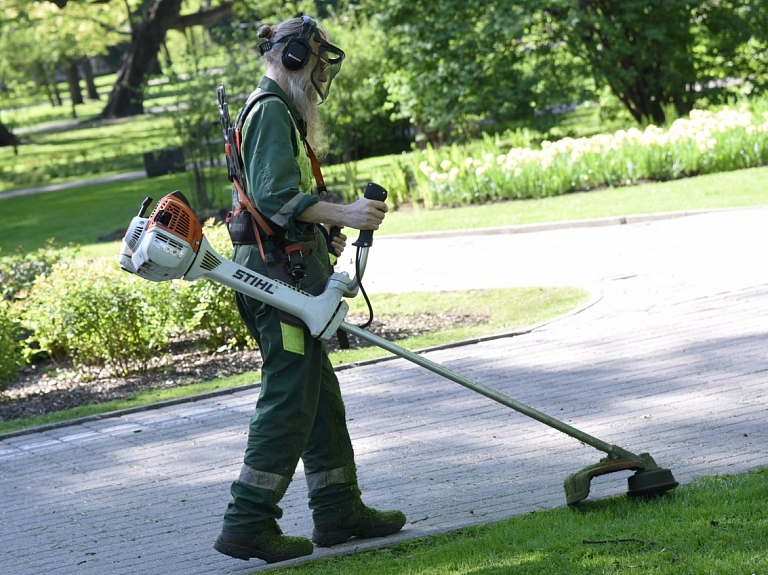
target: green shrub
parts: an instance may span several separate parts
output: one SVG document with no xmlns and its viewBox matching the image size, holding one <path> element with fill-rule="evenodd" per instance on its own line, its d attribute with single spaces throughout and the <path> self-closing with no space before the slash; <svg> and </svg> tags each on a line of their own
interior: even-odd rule
<svg viewBox="0 0 768 575">
<path fill-rule="evenodd" d="M 216 349 L 226 346 L 230 348 L 242 348 L 248 344 L 254 345 L 238 313 L 232 289 L 207 279 L 203 279 L 193 282 L 174 282 L 175 311 L 177 324 L 183 333 L 200 341 L 207 347 Z M 224 257 L 231 257 L 232 248 L 226 227 L 222 224 L 204 226 L 204 232 L 213 248 Z"/>
<path fill-rule="evenodd" d="M 69 261 L 47 256 L 35 269 L 45 270 L 33 283 L 31 271 L 24 281 L 26 292 L 24 301 L 19 305 L 21 321 L 14 324 L 16 330 L 4 329 L 10 339 L 0 342 L 0 368 L 15 375 L 21 365 L 5 360 L 6 355 L 21 360 L 43 353 L 59 364 L 68 358 L 82 374 L 96 367 L 116 376 L 146 370 L 155 356 L 167 350 L 172 339 L 179 337 L 196 341 L 206 349 L 238 348 L 254 344 L 237 312 L 233 290 L 210 280 L 161 282 L 155 283 L 121 271 L 114 257 Z M 216 250 L 226 257 L 230 256 L 231 246 L 225 225 L 205 226 L 205 234 Z M 29 332 L 19 351 L 16 336 L 21 328 Z M 26 269 L 27 260 L 17 259 L 13 268 Z M 0 328 L 11 320 L 1 319 Z"/>
<path fill-rule="evenodd" d="M 216 350 L 223 347 L 227 349 L 242 348 L 252 342 L 237 310 L 233 291 L 229 288 L 209 280 L 202 279 L 194 282 L 180 282 L 175 286 L 174 295 L 177 300 L 177 315 L 175 319 L 184 335 L 195 340 L 204 347 Z"/>
<path fill-rule="evenodd" d="M 25 298 L 37 277 L 48 273 L 57 262 L 64 260 L 70 260 L 77 256 L 78 248 L 70 247 L 66 248 L 56 245 L 53 239 L 49 239 L 44 247 L 32 252 L 19 251 L 13 254 L 5 255 L 0 251 L 0 273 L 0 299 L 9 301 Z"/>
<path fill-rule="evenodd" d="M 146 370 L 152 358 L 165 347 L 177 331 L 171 316 L 172 307 L 166 303 L 172 300 L 172 287 L 170 283 L 155 283 L 121 272 L 113 258 L 100 258 L 96 260 L 81 260 L 55 265 L 49 274 L 36 281 L 27 300 L 22 316 L 22 326 L 31 333 L 24 344 L 24 352 L 28 356 L 41 352 L 47 353 L 55 362 L 69 357 L 76 368 L 94 367 L 106 369 L 110 373 L 117 375 Z"/>
<path fill-rule="evenodd" d="M 16 380 L 19 370 L 23 368 L 25 364 L 23 359 L 19 342 L 20 330 L 18 321 L 11 312 L 10 307 L 7 303 L 0 301 L 0 391 L 7 390 L 8 384 Z"/>
</svg>

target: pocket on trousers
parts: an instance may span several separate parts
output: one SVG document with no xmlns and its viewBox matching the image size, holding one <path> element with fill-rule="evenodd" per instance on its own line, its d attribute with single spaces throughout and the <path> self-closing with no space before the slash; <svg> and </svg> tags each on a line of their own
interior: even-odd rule
<svg viewBox="0 0 768 575">
<path fill-rule="evenodd" d="M 304 336 L 305 332 L 304 328 L 288 324 L 281 321 L 281 326 L 283 349 L 286 351 L 294 353 L 303 356 L 305 352 L 304 341 L 305 341 Z"/>
</svg>

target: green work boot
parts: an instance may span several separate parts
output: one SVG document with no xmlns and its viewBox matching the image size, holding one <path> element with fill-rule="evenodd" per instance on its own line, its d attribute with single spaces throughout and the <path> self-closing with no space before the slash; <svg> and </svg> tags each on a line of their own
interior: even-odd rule
<svg viewBox="0 0 768 575">
<path fill-rule="evenodd" d="M 214 545 L 214 549 L 224 554 L 239 559 L 246 560 L 257 558 L 269 563 L 274 563 L 312 554 L 314 547 L 308 539 L 301 537 L 284 536 L 274 518 L 263 522 L 252 532 L 241 533 L 223 530 Z"/>
<path fill-rule="evenodd" d="M 406 522 L 406 517 L 402 512 L 394 510 L 390 511 L 379 511 L 360 504 L 352 512 L 349 516 L 334 522 L 315 525 L 312 536 L 312 542 L 321 547 L 328 547 L 346 542 L 350 537 L 368 538 L 388 536 L 400 530 Z"/>
</svg>

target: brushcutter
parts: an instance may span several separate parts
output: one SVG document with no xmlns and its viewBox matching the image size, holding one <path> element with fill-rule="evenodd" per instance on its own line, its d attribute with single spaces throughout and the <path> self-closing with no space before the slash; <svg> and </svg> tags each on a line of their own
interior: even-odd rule
<svg viewBox="0 0 768 575">
<path fill-rule="evenodd" d="M 344 271 L 331 274 L 323 294 L 313 296 L 298 290 L 290 285 L 257 273 L 222 256 L 213 249 L 204 234 L 200 223 L 182 193 L 177 191 L 161 198 L 148 218 L 143 216 L 153 199 L 148 198 L 143 202 L 138 216 L 134 217 L 122 242 L 120 265 L 126 271 L 155 282 L 183 279 L 189 281 L 207 278 L 298 317 L 305 323 L 313 337 L 326 341 L 339 329 L 381 348 L 568 435 L 607 454 L 602 460 L 567 477 L 564 483 L 567 504 L 574 505 L 588 497 L 591 478 L 623 470 L 635 471 L 628 479 L 628 496 L 653 498 L 675 488 L 678 484 L 670 470 L 660 468 L 648 453 L 636 454 L 592 436 L 510 397 L 343 320 L 350 306 L 342 298 L 355 297 L 362 288 L 361 283 L 372 241 L 372 231 L 363 231 L 354 245 L 358 247 L 354 279 Z M 366 189 L 365 197 L 382 200 L 386 197 L 386 190 L 372 182 Z"/>
</svg>

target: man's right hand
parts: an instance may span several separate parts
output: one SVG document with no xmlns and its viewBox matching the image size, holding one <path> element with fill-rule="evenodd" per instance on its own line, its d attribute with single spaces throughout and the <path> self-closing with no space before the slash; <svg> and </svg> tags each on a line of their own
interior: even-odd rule
<svg viewBox="0 0 768 575">
<path fill-rule="evenodd" d="M 343 205 L 326 202 L 318 202 L 310 206 L 296 217 L 297 221 L 323 224 L 331 226 L 348 227 L 359 230 L 375 230 L 379 228 L 388 210 L 387 204 L 383 201 L 361 198 L 350 204 Z"/>
<path fill-rule="evenodd" d="M 386 203 L 382 201 L 361 198 L 351 204 L 345 206 L 345 215 L 348 220 L 344 225 L 360 230 L 377 230 L 384 219 L 385 215 L 388 211 L 388 207 Z"/>
</svg>

